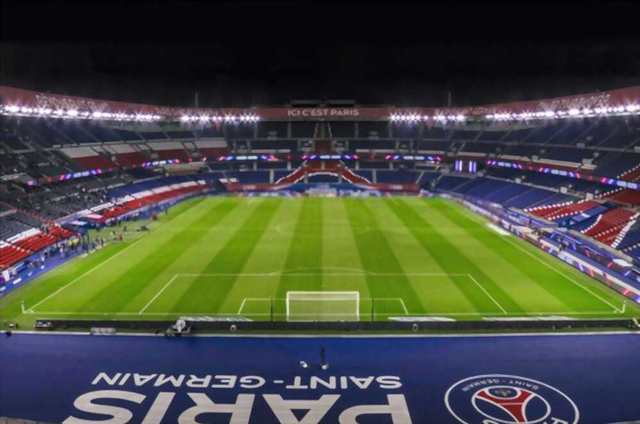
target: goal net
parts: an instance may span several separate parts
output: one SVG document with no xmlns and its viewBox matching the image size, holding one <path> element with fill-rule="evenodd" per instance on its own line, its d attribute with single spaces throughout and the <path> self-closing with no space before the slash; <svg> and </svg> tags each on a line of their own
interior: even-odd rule
<svg viewBox="0 0 640 424">
<path fill-rule="evenodd" d="M 288 291 L 286 299 L 286 311 L 287 321 L 295 321 L 299 322 L 308 321 L 359 321 L 360 293 L 356 291 Z"/>
</svg>

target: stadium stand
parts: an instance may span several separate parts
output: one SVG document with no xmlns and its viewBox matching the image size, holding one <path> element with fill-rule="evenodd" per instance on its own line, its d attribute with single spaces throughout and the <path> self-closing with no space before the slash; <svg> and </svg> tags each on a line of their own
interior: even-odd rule
<svg viewBox="0 0 640 424">
<path fill-rule="evenodd" d="M 423 189 L 449 192 L 519 209 L 632 252 L 640 250 L 635 245 L 636 230 L 631 223 L 640 203 L 640 191 L 633 186 L 619 186 L 612 179 L 640 182 L 640 129 L 638 117 L 634 115 L 505 122 L 494 121 L 428 124 L 369 119 L 313 120 L 218 121 L 214 123 L 144 122 L 132 123 L 94 119 L 61 119 L 26 116 L 15 117 L 3 116 L 0 134 L 0 169 L 3 175 L 15 175 L 16 182 L 2 184 L 1 199 L 17 210 L 34 213 L 48 220 L 57 220 L 82 210 L 91 210 L 113 199 L 125 198 L 143 190 L 157 190 L 158 175 L 140 166 L 154 161 L 177 160 L 182 163 L 205 160 L 208 180 L 215 184 L 219 178 L 235 179 L 239 184 L 337 183 L 395 185 L 416 184 Z M 445 160 L 429 168 L 415 167 L 414 162 L 389 159 L 389 155 L 412 155 L 438 155 Z M 301 156 L 315 152 L 359 155 L 358 161 L 307 161 Z M 455 159 L 478 162 L 480 175 L 452 172 Z M 229 155 L 273 155 L 277 160 L 268 161 L 228 162 Z M 9 229 L 20 233 L 36 226 L 12 219 Z M 126 207 L 119 201 L 108 214 L 114 216 L 142 203 L 133 203 Z M 512 168 L 484 165 L 490 160 L 507 162 Z M 579 175 L 558 174 L 559 170 L 567 170 Z M 148 177 L 150 183 L 135 183 Z M 91 175 L 82 171 L 100 171 Z"/>
</svg>

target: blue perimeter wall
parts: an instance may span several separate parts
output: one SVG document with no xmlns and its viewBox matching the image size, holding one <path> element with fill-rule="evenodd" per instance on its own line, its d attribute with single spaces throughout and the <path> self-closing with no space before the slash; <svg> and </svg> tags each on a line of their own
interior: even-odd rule
<svg viewBox="0 0 640 424">
<path fill-rule="evenodd" d="M 509 396 L 513 388 L 524 387 L 533 399 L 526 411 L 529 421 L 546 416 L 545 423 L 575 422 L 600 423 L 640 420 L 640 333 L 582 335 L 350 337 L 270 337 L 218 336 L 165 339 L 157 336 L 103 336 L 14 333 L 0 336 L 0 415 L 58 423 L 72 416 L 79 419 L 66 422 L 189 423 L 257 423 L 300 422 L 307 409 L 280 412 L 280 419 L 273 411 L 275 404 L 296 407 L 285 401 L 293 399 L 315 401 L 328 394 L 338 396 L 324 398 L 329 410 L 307 417 L 310 423 L 377 423 L 495 423 L 486 416 L 498 417 L 505 422 L 522 422 L 490 402 L 478 402 L 473 396 L 487 387 L 500 386 L 499 395 Z M 114 414 L 100 414 L 80 411 L 74 405 L 79 396 L 90 392 L 107 391 L 101 393 L 125 399 L 98 399 L 93 403 L 120 407 Z M 199 414 L 192 407 L 198 403 L 234 404 L 240 399 L 241 394 L 246 406 L 231 419 L 231 413 Z M 314 376 L 331 385 L 331 376 L 336 376 L 336 389 L 328 388 L 316 380 L 317 388 L 310 386 Z M 320 369 L 320 344 L 324 344 L 329 370 Z M 388 405 L 382 414 L 375 415 L 372 407 L 351 408 L 359 405 Z M 171 375 L 182 383 L 159 383 L 159 374 Z M 447 407 L 444 396 L 458 381 L 482 375 L 450 390 Z M 271 406 L 264 395 L 281 395 L 284 402 L 271 396 Z M 395 405 L 396 416 L 388 412 L 390 402 Z M 301 359 L 309 363 L 309 369 L 300 368 Z M 106 422 L 112 415 L 121 417 Z"/>
</svg>

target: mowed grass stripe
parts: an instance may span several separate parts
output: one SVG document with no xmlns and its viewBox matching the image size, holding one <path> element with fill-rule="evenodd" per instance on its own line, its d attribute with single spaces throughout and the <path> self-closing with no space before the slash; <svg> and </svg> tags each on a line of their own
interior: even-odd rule
<svg viewBox="0 0 640 424">
<path fill-rule="evenodd" d="M 404 199 L 386 199 L 385 203 L 410 230 L 413 235 L 427 252 L 435 259 L 443 270 L 449 274 L 471 274 L 484 289 L 508 312 L 523 312 L 522 307 L 514 300 L 498 285 L 482 271 L 483 270 L 457 249 L 427 221 L 408 205 Z M 481 313 L 501 312 L 490 297 L 468 277 L 464 276 L 455 277 L 451 278 L 468 300 Z"/>
<path fill-rule="evenodd" d="M 507 260 L 535 282 L 548 293 L 574 311 L 595 311 L 599 310 L 608 311 L 611 307 L 596 297 L 586 292 L 581 288 L 550 268 L 542 265 L 516 248 L 503 238 L 512 236 L 501 236 L 479 225 L 473 220 L 464 215 L 457 207 L 446 202 L 434 202 L 433 208 L 447 215 L 449 219 L 457 225 L 468 230 L 469 234 L 490 249 L 497 251 Z M 553 258 L 546 258 L 543 260 L 553 260 Z M 513 241 L 520 242 L 518 239 Z"/>
<path fill-rule="evenodd" d="M 419 214 L 443 235 L 455 248 L 464 253 L 467 258 L 481 268 L 486 275 L 494 281 L 525 310 L 535 312 L 551 311 L 556 312 L 570 310 L 567 306 L 540 287 L 536 280 L 531 278 L 521 271 L 518 266 L 504 257 L 499 249 L 490 248 L 480 240 L 474 237 L 472 233 L 479 235 L 480 239 L 494 236 L 495 232 L 487 228 L 487 222 L 474 223 L 471 227 L 464 228 L 453 221 L 448 213 L 436 209 L 433 206 L 443 201 L 439 199 L 407 199 L 407 203 Z"/>
<path fill-rule="evenodd" d="M 371 210 L 379 222 L 385 222 L 381 228 L 385 235 L 401 266 L 429 314 L 444 313 L 476 313 L 477 311 L 451 279 L 434 258 L 422 247 L 420 243 L 412 234 L 410 229 L 406 227 L 390 209 L 382 204 L 383 199 L 370 199 Z"/>
<path fill-rule="evenodd" d="M 329 198 L 322 200 L 324 221 L 323 228 L 323 263 L 324 271 L 323 286 L 326 291 L 359 291 L 362 299 L 370 297 L 366 280 L 363 274 L 363 269 L 354 238 L 353 228 L 350 224 L 344 202 Z M 329 274 L 350 274 L 354 276 L 332 276 Z"/>
<path fill-rule="evenodd" d="M 188 246 L 205 236 L 206 232 L 184 234 L 180 232 L 171 232 L 172 236 L 162 243 L 155 246 L 144 259 L 129 265 L 128 272 L 124 273 L 117 278 L 113 278 L 111 283 L 96 294 L 77 310 L 82 312 L 101 310 L 106 301 L 110 304 L 110 312 L 118 312 L 124 310 L 127 304 L 148 285 L 152 284 L 164 271 L 170 268 Z M 204 220 L 211 225 L 220 220 L 232 211 L 240 203 L 227 201 L 221 203 L 217 202 L 205 209 L 204 213 L 193 214 L 188 221 L 184 222 L 184 227 L 188 228 L 189 224 Z"/>
<path fill-rule="evenodd" d="M 302 200 L 303 204 L 298 215 L 293 238 L 289 246 L 283 274 L 280 278 L 276 295 L 277 299 L 286 299 L 287 291 L 321 291 L 323 280 L 322 272 L 323 236 L 323 221 L 322 198 L 306 198 Z M 297 276 L 287 275 L 287 272 L 294 273 L 305 273 L 314 275 Z M 277 301 L 278 309 L 281 309 L 282 301 Z"/>
<path fill-rule="evenodd" d="M 96 267 L 130 246 L 131 242 L 123 243 L 108 243 L 106 247 L 86 257 L 75 258 L 56 268 L 17 290 L 12 291 L 7 295 L 0 298 L 0 318 L 15 318 L 22 314 L 19 302 L 24 301 L 27 309 L 52 295 L 51 301 L 57 300 L 58 295 L 53 294 L 81 276 L 86 274 L 91 275 Z M 158 230 L 154 226 L 161 225 L 172 220 L 185 211 L 195 206 L 201 202 L 203 198 L 197 198 L 184 201 L 172 208 L 173 213 L 171 216 L 161 215 L 158 222 L 148 224 L 153 230 L 149 233 L 154 233 Z M 67 295 L 75 290 L 75 285 L 58 293 Z M 51 305 L 48 300 L 39 309 Z M 138 244 L 143 243 L 142 239 Z"/>
<path fill-rule="evenodd" d="M 347 211 L 354 235 L 361 263 L 366 271 L 384 274 L 398 274 L 394 276 L 381 276 L 369 275 L 365 277 L 372 298 L 402 298 L 408 310 L 413 314 L 425 314 L 425 308 L 404 272 L 389 243 L 365 200 L 361 199 L 344 199 Z M 382 304 L 378 312 L 384 314 L 390 306 Z M 393 305 L 395 311 L 398 305 Z"/>
<path fill-rule="evenodd" d="M 137 242 L 135 246 L 129 249 L 130 242 L 122 243 L 113 242 L 104 250 L 108 250 L 111 246 L 118 245 L 118 252 L 127 249 L 127 254 L 119 257 L 107 267 L 97 269 L 88 273 L 78 273 L 69 279 L 66 283 L 79 279 L 72 286 L 54 295 L 38 306 L 37 310 L 54 311 L 78 311 L 87 306 L 93 297 L 107 288 L 114 282 L 126 275 L 134 264 L 148 255 L 149 249 L 153 249 L 160 241 L 168 239 L 171 235 L 160 230 L 165 227 L 175 225 L 180 222 L 191 220 L 194 213 L 205 210 L 205 202 L 197 201 L 179 205 L 174 212 L 161 218 L 163 225 L 148 232 Z M 100 251 L 91 255 L 88 259 L 94 256 L 101 257 Z M 103 310 L 107 299 L 101 299 Z M 87 260 L 76 258 L 73 262 Z M 100 263 L 110 259 L 104 258 Z M 112 309 L 109 304 L 107 311 Z M 103 232 L 110 231 L 106 228 Z"/>
<path fill-rule="evenodd" d="M 263 319 L 270 313 L 271 299 L 276 298 L 280 277 L 279 273 L 286 268 L 286 260 L 293 237 L 296 223 L 295 219 L 299 214 L 302 204 L 299 200 L 289 199 L 281 204 L 273 218 L 269 227 L 256 245 L 254 251 L 242 270 L 243 274 L 274 274 L 269 276 L 241 276 L 235 283 L 220 312 L 225 313 L 237 313 L 242 306 L 242 315 L 251 317 L 251 314 L 268 314 L 266 315 L 257 315 L 252 318 Z M 247 300 L 243 306 L 243 301 L 248 298 L 253 300 Z"/>
<path fill-rule="evenodd" d="M 249 258 L 253 253 L 255 247 L 269 226 L 272 218 L 283 201 L 278 198 L 267 198 L 261 200 L 257 207 L 239 227 L 233 236 L 206 266 L 202 271 L 203 274 L 240 274 Z M 214 277 L 203 275 L 193 280 L 188 288 L 173 308 L 173 312 L 207 312 L 216 313 L 220 310 L 238 277 L 237 275 L 220 276 Z"/>
<path fill-rule="evenodd" d="M 186 274 L 197 275 L 217 253 L 234 234 L 228 228 L 244 220 L 254 209 L 253 205 L 248 207 L 248 203 L 237 199 L 224 199 L 223 202 L 237 203 L 237 206 L 223 216 L 215 218 L 210 215 L 205 216 L 187 227 L 183 227 L 183 235 L 190 240 L 189 245 L 180 250 L 179 255 L 169 268 L 157 276 L 155 280 L 144 288 L 128 306 L 128 310 L 141 311 L 148 313 L 157 313 L 170 310 L 176 302 L 188 288 L 190 281 L 196 277 L 180 275 L 176 278 L 176 274 Z M 197 237 L 191 237 L 193 228 L 198 228 Z M 173 280 L 172 284 L 166 285 Z M 149 299 L 154 299 L 152 303 Z"/>
</svg>

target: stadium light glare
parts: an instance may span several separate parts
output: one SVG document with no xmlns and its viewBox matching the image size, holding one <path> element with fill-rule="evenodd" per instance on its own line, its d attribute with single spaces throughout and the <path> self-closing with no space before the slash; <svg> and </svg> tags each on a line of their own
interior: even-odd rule
<svg viewBox="0 0 640 424">
<path fill-rule="evenodd" d="M 17 106 L 13 105 L 14 106 L 9 106 L 6 108 L 9 112 L 14 113 L 18 112 L 21 109 Z"/>
</svg>

